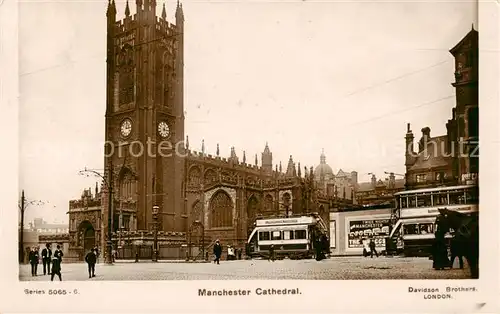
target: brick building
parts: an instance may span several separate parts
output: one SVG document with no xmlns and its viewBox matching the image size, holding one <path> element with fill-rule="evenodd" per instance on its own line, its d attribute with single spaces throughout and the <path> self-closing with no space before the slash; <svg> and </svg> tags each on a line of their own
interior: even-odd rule
<svg viewBox="0 0 500 314">
<path fill-rule="evenodd" d="M 444 185 L 477 184 L 479 169 L 479 158 L 478 143 L 479 139 L 478 88 L 478 32 L 472 29 L 450 52 L 455 59 L 455 80 L 452 84 L 456 91 L 456 106 L 452 110 L 452 117 L 446 125 L 447 129 L 447 135 L 431 137 L 431 130 L 427 127 L 422 129 L 422 135 L 418 143 L 418 151 L 414 147 L 414 135 L 408 123 L 405 140 L 406 144 L 405 160 L 406 172 L 406 189 L 433 187 Z"/>
<path fill-rule="evenodd" d="M 370 182 L 363 182 L 359 184 L 358 190 L 355 196 L 355 204 L 367 207 L 370 206 L 377 206 L 385 204 L 392 204 L 394 199 L 393 195 L 397 192 L 404 190 L 405 184 L 405 179 L 397 179 L 394 173 L 389 173 L 389 177 L 388 177 L 383 180 L 379 179 L 378 181 L 376 177 L 373 173 Z"/>
<path fill-rule="evenodd" d="M 353 202 L 340 197 L 334 197 L 316 188 L 313 169 L 303 168 L 290 157 L 286 169 L 274 163 L 270 147 L 266 144 L 260 157 L 250 161 L 244 152 L 240 159 L 234 147 L 230 149 L 229 157 L 221 156 L 218 144 L 215 154 L 207 154 L 203 141 L 201 151 L 192 150 L 184 133 L 184 105 L 183 86 L 184 50 L 183 46 L 184 18 L 182 4 L 177 4 L 174 24 L 167 22 L 165 5 L 160 17 L 156 17 L 156 4 L 154 0 L 137 0 L 137 13 L 132 16 L 127 2 L 124 20 L 117 21 L 114 1 L 109 3 L 107 13 L 107 94 L 105 121 L 105 136 L 106 142 L 104 163 L 106 170 L 102 191 L 91 194 L 90 189 L 85 191 L 79 200 L 70 201 L 70 248 L 76 255 L 96 244 L 105 248 L 107 231 L 111 226 L 115 241 L 125 239 L 130 243 L 151 243 L 154 235 L 153 230 L 157 227 L 160 243 L 185 243 L 187 239 L 203 236 L 205 240 L 221 239 L 223 243 L 243 247 L 257 217 L 318 212 L 327 222 L 330 208 Z M 153 219 L 153 206 L 159 206 L 158 220 Z M 107 217 L 110 206 L 112 210 L 110 227 Z"/>
</svg>

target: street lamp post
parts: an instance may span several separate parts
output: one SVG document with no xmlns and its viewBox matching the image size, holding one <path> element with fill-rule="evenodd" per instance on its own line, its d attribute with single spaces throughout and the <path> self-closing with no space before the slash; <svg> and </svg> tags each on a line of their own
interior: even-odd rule
<svg viewBox="0 0 500 314">
<path fill-rule="evenodd" d="M 153 206 L 153 213 L 152 211 L 153 216 L 154 234 L 153 253 L 153 257 L 152 261 L 157 263 L 158 259 L 158 222 L 159 206 L 155 206 L 157 205 Z"/>
<path fill-rule="evenodd" d="M 112 188 L 113 182 L 113 171 L 112 164 L 110 161 L 109 171 L 108 169 L 109 175 L 109 180 L 106 185 L 107 185 L 108 189 L 108 230 L 107 245 L 106 264 L 110 265 L 113 264 L 112 253 L 112 211 L 113 195 L 112 197 L 113 190 L 113 186 Z"/>
<path fill-rule="evenodd" d="M 113 195 L 113 166 L 111 160 L 108 168 L 108 180 L 106 180 L 106 177 L 98 172 L 97 171 L 85 168 L 84 170 L 80 171 L 80 174 L 88 176 L 88 173 L 91 173 L 101 178 L 107 188 L 108 192 L 108 222 L 107 251 L 105 255 L 106 257 L 105 263 L 109 265 L 113 265 L 112 252 L 112 218 L 113 198 L 112 193 Z"/>
</svg>

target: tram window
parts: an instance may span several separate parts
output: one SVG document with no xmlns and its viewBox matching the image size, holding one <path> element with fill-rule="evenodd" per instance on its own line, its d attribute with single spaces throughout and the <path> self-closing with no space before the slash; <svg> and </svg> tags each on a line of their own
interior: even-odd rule
<svg viewBox="0 0 500 314">
<path fill-rule="evenodd" d="M 273 231 L 272 234 L 272 240 L 280 240 L 282 239 L 281 235 L 281 231 Z"/>
<path fill-rule="evenodd" d="M 304 230 L 295 230 L 295 239 L 306 239 L 306 231 Z"/>
<path fill-rule="evenodd" d="M 433 197 L 433 202 L 434 206 L 447 205 L 448 205 L 447 193 L 440 193 L 438 194 L 434 194 Z"/>
<path fill-rule="evenodd" d="M 419 234 L 419 232 L 418 225 L 414 224 L 410 224 L 412 225 L 404 225 L 404 234 L 411 235 Z"/>
<path fill-rule="evenodd" d="M 401 208 L 407 208 L 407 197 L 401 197 L 400 200 L 401 200 L 400 205 L 401 203 Z"/>
<path fill-rule="evenodd" d="M 415 208 L 416 206 L 416 197 L 413 195 L 412 195 L 408 197 L 408 208 Z"/>
<path fill-rule="evenodd" d="M 431 223 L 425 223 L 423 224 L 419 224 L 419 234 L 428 234 L 433 233 L 433 224 Z"/>
<path fill-rule="evenodd" d="M 259 232 L 259 240 L 270 240 L 270 233 L 268 232 Z"/>
<path fill-rule="evenodd" d="M 478 202 L 478 195 L 477 193 L 478 191 L 474 189 L 469 189 L 471 190 L 466 190 L 465 193 L 466 194 L 465 197 L 466 197 L 465 202 L 468 204 L 477 204 Z"/>
<path fill-rule="evenodd" d="M 451 205 L 455 205 L 464 204 L 465 202 L 464 192 L 462 191 L 454 191 L 449 193 L 449 197 L 450 201 L 449 204 Z"/>
<path fill-rule="evenodd" d="M 283 231 L 283 239 L 286 240 L 290 240 L 294 239 L 294 232 L 292 231 Z"/>
<path fill-rule="evenodd" d="M 420 195 L 418 196 L 417 197 L 417 207 L 427 207 L 431 206 L 431 196 L 429 195 Z"/>
</svg>

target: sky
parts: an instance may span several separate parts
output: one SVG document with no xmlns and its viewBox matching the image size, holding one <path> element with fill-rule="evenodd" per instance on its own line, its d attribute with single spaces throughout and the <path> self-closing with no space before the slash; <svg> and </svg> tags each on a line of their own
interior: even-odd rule
<svg viewBox="0 0 500 314">
<path fill-rule="evenodd" d="M 475 1 L 401 1 L 397 2 L 379 1 L 183 1 L 185 20 L 185 90 L 186 132 L 192 150 L 201 150 L 201 141 L 205 141 L 206 152 L 214 154 L 219 143 L 221 156 L 229 156 L 232 145 L 241 159 L 245 150 L 248 162 L 253 164 L 256 153 L 259 157 L 268 141 L 275 165 L 281 161 L 285 170 L 290 155 L 303 167 L 317 166 L 323 148 L 327 163 L 335 170 L 358 171 L 360 181 L 368 181 L 370 172 L 383 179 L 385 171 L 404 175 L 404 138 L 408 122 L 418 141 L 423 127 L 430 127 L 432 136 L 445 134 L 447 121 L 455 104 L 453 82 L 454 62 L 449 50 L 465 36 L 477 20 Z M 24 189 L 28 201 L 43 200 L 44 205 L 31 205 L 26 212 L 27 222 L 39 216 L 50 222 L 67 222 L 68 200 L 79 198 L 84 188 L 94 187 L 99 178 L 79 176 L 78 172 L 85 168 L 103 169 L 103 159 L 105 98 L 106 0 L 21 1 L 19 8 L 19 42 L 20 102 L 19 114 L 20 190 Z M 167 1 L 167 19 L 174 21 L 175 2 Z M 124 17 L 125 0 L 117 2 L 118 18 Z M 132 15 L 136 7 L 133 0 L 130 4 Z M 158 1 L 158 16 L 164 2 Z"/>
</svg>

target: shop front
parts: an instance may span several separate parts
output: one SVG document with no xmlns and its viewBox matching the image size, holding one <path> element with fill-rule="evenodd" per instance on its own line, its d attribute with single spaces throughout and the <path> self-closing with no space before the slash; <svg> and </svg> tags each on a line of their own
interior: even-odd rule
<svg viewBox="0 0 500 314">
<path fill-rule="evenodd" d="M 330 248 L 333 256 L 363 255 L 363 247 L 367 247 L 371 238 L 376 243 L 376 249 L 379 253 L 385 250 L 385 239 L 389 236 L 390 228 L 390 208 L 382 209 L 341 212 L 334 212 L 330 213 Z"/>
</svg>

